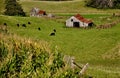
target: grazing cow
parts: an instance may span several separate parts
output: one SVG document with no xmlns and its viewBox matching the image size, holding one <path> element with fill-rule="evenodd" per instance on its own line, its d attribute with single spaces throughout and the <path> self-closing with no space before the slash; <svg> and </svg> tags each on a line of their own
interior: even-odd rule
<svg viewBox="0 0 120 78">
<path fill-rule="evenodd" d="M 94 78 L 91 76 L 89 76 L 89 78 Z"/>
<path fill-rule="evenodd" d="M 28 24 L 31 24 L 31 22 L 28 22 Z"/>
<path fill-rule="evenodd" d="M 50 36 L 55 36 L 55 33 L 51 33 Z"/>
<path fill-rule="evenodd" d="M 22 24 L 22 27 L 26 27 L 26 24 Z"/>
<path fill-rule="evenodd" d="M 17 24 L 17 28 L 18 27 L 21 25 Z"/>
<path fill-rule="evenodd" d="M 7 26 L 7 23 L 4 23 L 5 26 Z"/>
<path fill-rule="evenodd" d="M 55 32 L 56 32 L 56 29 L 52 30 Z"/>
<path fill-rule="evenodd" d="M 38 28 L 39 32 L 41 29 L 39 26 Z"/>
</svg>

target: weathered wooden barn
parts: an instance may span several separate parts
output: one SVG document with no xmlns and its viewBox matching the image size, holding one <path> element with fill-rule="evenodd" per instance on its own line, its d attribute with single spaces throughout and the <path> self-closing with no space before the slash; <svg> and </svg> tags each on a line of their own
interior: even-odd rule
<svg viewBox="0 0 120 78">
<path fill-rule="evenodd" d="M 79 14 L 78 14 L 74 16 L 73 16 L 66 20 L 66 26 L 69 27 L 90 27 L 94 24 L 93 23 L 92 21 L 87 19 L 83 17 Z"/>
<path fill-rule="evenodd" d="M 32 8 L 30 12 L 30 16 L 34 16 L 38 17 L 47 15 L 46 12 L 46 11 L 41 10 L 38 8 Z"/>
<path fill-rule="evenodd" d="M 41 16 L 47 15 L 46 12 L 47 11 L 39 10 L 38 15 Z"/>
</svg>

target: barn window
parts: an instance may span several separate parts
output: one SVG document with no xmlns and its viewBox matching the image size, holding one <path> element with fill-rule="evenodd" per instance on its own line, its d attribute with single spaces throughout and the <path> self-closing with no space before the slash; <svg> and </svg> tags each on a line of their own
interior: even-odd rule
<svg viewBox="0 0 120 78">
<path fill-rule="evenodd" d="M 73 19 L 71 19 L 71 22 L 73 22 Z"/>
</svg>

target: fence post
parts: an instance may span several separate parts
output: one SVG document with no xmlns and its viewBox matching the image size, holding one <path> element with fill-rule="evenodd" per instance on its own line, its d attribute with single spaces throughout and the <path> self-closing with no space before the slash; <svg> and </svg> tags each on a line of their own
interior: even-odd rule
<svg viewBox="0 0 120 78">
<path fill-rule="evenodd" d="M 79 75 L 83 75 L 87 69 L 89 65 L 88 63 L 85 65 L 84 66 L 80 72 L 79 71 Z"/>
</svg>

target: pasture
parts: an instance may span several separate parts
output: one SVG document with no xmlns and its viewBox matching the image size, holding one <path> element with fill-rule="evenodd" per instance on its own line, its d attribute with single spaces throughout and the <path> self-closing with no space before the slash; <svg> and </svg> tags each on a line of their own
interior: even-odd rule
<svg viewBox="0 0 120 78">
<path fill-rule="evenodd" d="M 8 16 L 0 15 L 0 24 L 4 24 L 5 22 L 7 23 L 9 32 L 14 34 L 14 33 L 24 38 L 29 38 L 35 40 L 44 40 L 48 42 L 53 47 L 57 46 L 64 55 L 76 56 L 75 57 L 76 62 L 80 64 L 81 65 L 88 63 L 90 64 L 90 66 L 87 71 L 87 74 L 91 75 L 94 78 L 119 78 L 120 76 L 120 23 L 117 24 L 111 28 L 105 29 L 96 29 L 94 26 L 92 29 L 72 28 L 66 28 L 65 25 L 65 20 L 77 13 L 78 13 L 82 14 L 85 18 L 92 19 L 96 25 L 107 24 L 105 23 L 110 23 L 119 19 L 120 19 L 120 17 L 116 17 L 108 18 L 111 17 L 113 12 L 120 12 L 119 10 L 112 9 L 105 10 L 101 10 L 90 8 L 84 6 L 84 2 L 82 0 L 78 1 L 78 0 L 71 2 L 73 1 L 63 2 L 56 2 L 36 1 L 26 1 L 22 0 L 24 1 L 20 1 L 26 13 L 29 14 L 30 9 L 33 7 L 37 7 L 43 10 L 47 10 L 47 13 L 52 13 L 56 15 L 56 17 L 54 18 L 40 17 L 42 18 L 32 17 L 26 17 Z M 55 36 L 50 36 L 50 32 L 51 34 L 55 28 L 56 32 Z M 26 27 L 23 27 L 22 24 L 26 24 Z M 17 24 L 21 24 L 18 28 Z M 28 22 L 32 22 L 29 25 Z M 40 30 L 37 29 L 40 28 Z"/>
<path fill-rule="evenodd" d="M 80 14 L 112 14 L 113 12 L 118 13 L 120 12 L 120 10 L 118 9 L 111 9 L 113 10 L 109 9 L 98 9 L 87 7 L 86 8 L 84 0 L 80 0 L 66 1 L 41 1 L 35 0 L 37 1 L 29 0 L 31 1 L 23 0 L 24 1 L 21 0 L 20 3 L 22 4 L 23 8 L 28 15 L 30 13 L 28 12 L 32 9 L 30 8 L 36 7 L 41 8 L 39 9 L 44 10 L 48 13 L 61 14 L 67 13 L 70 14 L 82 13 Z"/>
<path fill-rule="evenodd" d="M 20 36 L 27 38 L 31 38 L 35 40 L 44 40 L 51 44 L 52 46 L 50 47 L 57 46 L 61 51 L 61 52 L 65 54 L 66 55 L 75 56 L 77 62 L 81 64 L 84 64 L 88 62 L 90 64 L 90 68 L 88 71 L 89 74 L 98 78 L 106 76 L 108 78 L 112 77 L 110 78 L 118 77 L 120 76 L 119 71 L 120 60 L 119 56 L 120 44 L 119 46 L 120 40 L 120 33 L 119 28 L 120 28 L 119 24 L 111 28 L 105 29 L 99 29 L 101 30 L 94 28 L 90 29 L 72 28 L 66 28 L 64 23 L 62 22 L 66 20 L 68 16 L 67 14 L 67 16 L 63 16 L 63 17 L 59 19 L 53 18 L 54 19 L 46 18 L 27 17 L 18 17 L 4 16 L 0 16 L 1 20 L 2 18 L 1 24 L 5 22 L 6 21 L 8 25 L 9 31 L 9 32 L 14 33 Z M 92 14 L 94 15 L 83 15 L 87 18 L 94 19 L 100 19 L 101 16 L 106 17 L 104 16 L 108 17 L 110 15 L 98 15 Z M 56 29 L 56 35 L 54 36 L 49 36 L 53 31 L 53 29 Z M 95 23 L 98 24 L 103 20 L 96 20 Z M 32 23 L 30 25 L 26 23 L 29 21 Z M 26 24 L 26 27 L 22 27 L 22 24 Z M 19 27 L 15 24 L 19 23 L 20 25 Z M 41 30 L 40 31 L 38 30 L 39 26 Z M 119 18 L 114 18 L 111 20 L 117 19 Z M 110 21 L 106 21 L 104 22 L 108 22 Z M 8 21 L 11 20 L 13 21 Z M 59 17 L 61 17 L 60 15 Z"/>
</svg>

